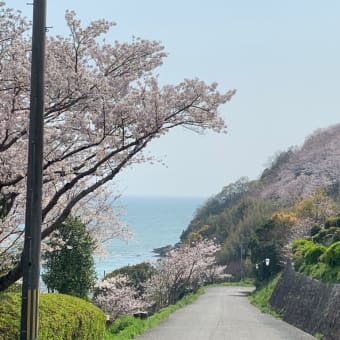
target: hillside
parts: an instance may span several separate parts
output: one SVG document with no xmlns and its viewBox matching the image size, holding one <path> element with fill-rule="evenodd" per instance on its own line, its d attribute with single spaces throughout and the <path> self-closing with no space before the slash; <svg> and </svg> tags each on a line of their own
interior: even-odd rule
<svg viewBox="0 0 340 340">
<path fill-rule="evenodd" d="M 263 198 L 277 199 L 290 202 L 299 198 L 304 197 L 320 187 L 328 188 L 332 192 L 337 191 L 340 178 L 340 123 L 325 129 L 319 129 L 307 138 L 302 146 L 282 153 L 278 156 L 270 169 L 265 169 L 261 177 L 260 182 L 262 187 L 260 193 Z"/>
<path fill-rule="evenodd" d="M 268 251 L 275 248 L 279 253 L 298 233 L 299 235 L 312 227 L 311 223 L 319 223 L 321 207 L 314 217 L 311 202 L 320 198 L 311 198 L 317 189 L 324 189 L 324 194 L 321 194 L 321 201 L 320 206 L 330 202 L 333 208 L 340 200 L 339 190 L 340 176 L 340 124 L 327 128 L 318 130 L 306 138 L 303 146 L 291 148 L 277 155 L 270 166 L 265 169 L 258 180 L 250 181 L 245 177 L 225 187 L 216 196 L 212 197 L 199 209 L 188 227 L 181 236 L 182 241 L 194 241 L 201 238 L 214 238 L 223 245 L 219 257 L 220 263 L 227 264 L 232 272 L 239 272 L 242 263 L 242 270 L 247 270 L 247 261 L 251 256 L 251 248 L 256 242 L 265 243 Z M 291 221 L 298 217 L 299 223 L 293 226 Z M 271 217 L 275 215 L 280 217 L 274 221 Z M 302 226 L 303 223 L 307 224 L 303 230 Z M 278 220 L 282 218 L 284 222 Z"/>
</svg>

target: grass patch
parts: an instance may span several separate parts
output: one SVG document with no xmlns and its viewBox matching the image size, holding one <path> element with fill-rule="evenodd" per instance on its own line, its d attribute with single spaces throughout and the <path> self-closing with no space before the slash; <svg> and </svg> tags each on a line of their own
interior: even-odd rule
<svg viewBox="0 0 340 340">
<path fill-rule="evenodd" d="M 271 280 L 264 286 L 259 289 L 255 290 L 254 292 L 249 295 L 249 301 L 258 308 L 264 313 L 269 314 L 277 318 L 280 318 L 280 314 L 271 309 L 269 302 L 271 296 L 275 287 L 279 280 L 281 276 L 281 274 L 279 274 L 276 276 Z"/>
<path fill-rule="evenodd" d="M 323 282 L 334 283 L 340 283 L 340 266 L 332 267 L 324 263 L 320 262 L 318 262 L 318 263 L 310 265 L 303 265 L 299 271 L 312 278 L 319 280 Z"/>
<path fill-rule="evenodd" d="M 254 279 L 252 278 L 247 278 L 240 281 L 234 282 L 233 281 L 220 283 L 215 286 L 235 286 L 246 287 L 250 287 L 254 286 Z M 213 284 L 212 286 L 214 286 Z"/>
<path fill-rule="evenodd" d="M 314 333 L 314 337 L 319 340 L 324 340 L 325 338 L 325 336 L 324 335 L 320 333 L 316 333 L 315 335 Z"/>
</svg>

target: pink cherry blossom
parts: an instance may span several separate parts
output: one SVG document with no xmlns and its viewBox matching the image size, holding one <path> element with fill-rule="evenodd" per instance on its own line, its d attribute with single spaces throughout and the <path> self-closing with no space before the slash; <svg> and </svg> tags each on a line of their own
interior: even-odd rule
<svg viewBox="0 0 340 340">
<path fill-rule="evenodd" d="M 156 265 L 157 273 L 146 283 L 145 292 L 146 299 L 157 308 L 160 308 L 174 303 L 187 292 L 194 291 L 203 284 L 217 279 L 222 276 L 227 267 L 215 265 L 215 253 L 221 248 L 210 240 L 202 240 L 192 244 L 181 244 L 180 247 L 171 250 L 166 257 L 159 260 Z"/>
<path fill-rule="evenodd" d="M 71 213 L 91 222 L 90 227 L 99 244 L 106 239 L 124 234 L 127 230 L 118 221 L 108 199 L 114 192 L 112 182 L 120 171 L 136 163 L 150 161 L 143 151 L 152 140 L 161 136 L 177 126 L 183 126 L 200 133 L 208 129 L 218 132 L 225 132 L 225 124 L 219 113 L 219 107 L 231 99 L 235 91 L 218 93 L 216 83 L 208 85 L 198 79 L 186 80 L 177 85 L 159 86 L 154 70 L 161 65 L 166 55 L 160 42 L 136 38 L 131 42 L 107 44 L 101 37 L 115 24 L 104 20 L 98 20 L 83 28 L 73 11 L 67 11 L 65 21 L 71 33 L 67 37 L 51 36 L 47 39 L 46 82 L 43 181 L 43 223 L 42 240 L 51 234 Z M 22 270 L 20 260 L 22 244 L 26 187 L 27 137 L 30 90 L 30 25 L 18 12 L 7 8 L 1 1 L 0 6 L 0 230 L 0 263 L 8 263 L 0 268 L 0 291 L 20 278 Z"/>
<path fill-rule="evenodd" d="M 117 275 L 117 276 L 109 278 L 99 282 L 95 285 L 95 289 L 96 293 L 93 300 L 94 303 L 113 319 L 115 319 L 121 315 L 131 315 L 135 312 L 139 310 L 145 310 L 146 307 L 148 307 L 148 303 L 143 300 L 139 295 L 137 290 L 129 284 L 127 276 L 122 275 Z"/>
</svg>

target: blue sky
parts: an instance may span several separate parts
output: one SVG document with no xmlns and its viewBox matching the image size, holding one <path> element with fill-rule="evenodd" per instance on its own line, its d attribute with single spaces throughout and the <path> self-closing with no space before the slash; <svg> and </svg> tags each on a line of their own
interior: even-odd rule
<svg viewBox="0 0 340 340">
<path fill-rule="evenodd" d="M 221 111 L 228 125 L 228 132 L 225 136 L 212 133 L 201 136 L 182 130 L 174 131 L 151 144 L 148 152 L 164 159 L 165 165 L 138 165 L 126 170 L 117 177 L 117 185 L 124 195 L 200 196 L 208 197 L 220 191 L 222 187 L 244 175 L 254 180 L 260 175 L 270 157 L 278 151 L 282 151 L 293 145 L 301 145 L 305 137 L 316 130 L 339 122 L 340 56 L 340 1 L 290 0 L 283 1 L 265 0 L 211 0 L 207 1 L 179 0 L 166 1 L 146 0 L 102 0 L 92 1 L 48 0 L 48 26 L 52 26 L 49 34 L 65 34 L 64 13 L 66 9 L 74 9 L 84 24 L 101 17 L 117 23 L 108 36 L 107 40 L 131 41 L 132 36 L 161 41 L 169 55 L 158 72 L 163 83 L 176 83 L 186 78 L 200 78 L 208 82 L 217 81 L 222 92 L 235 87 L 237 93 L 231 102 L 222 107 Z M 7 5 L 21 10 L 30 18 L 32 8 L 26 4 L 27 0 L 8 0 Z"/>
</svg>

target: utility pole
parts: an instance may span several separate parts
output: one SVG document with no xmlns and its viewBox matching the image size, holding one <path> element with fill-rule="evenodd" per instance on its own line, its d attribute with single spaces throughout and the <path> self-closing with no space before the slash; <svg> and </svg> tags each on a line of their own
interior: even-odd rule
<svg viewBox="0 0 340 340">
<path fill-rule="evenodd" d="M 33 7 L 32 57 L 31 66 L 31 83 L 30 106 L 29 129 L 27 183 L 24 248 L 23 257 L 23 279 L 22 296 L 20 340 L 34 340 L 38 339 L 39 303 L 40 258 L 41 231 L 42 213 L 42 184 L 43 162 L 43 126 L 44 104 L 44 80 L 45 58 L 46 24 L 46 0 L 34 0 Z"/>
<path fill-rule="evenodd" d="M 242 281 L 243 278 L 243 250 L 244 252 L 243 247 L 243 234 L 241 234 L 240 237 L 240 275 Z"/>
</svg>

